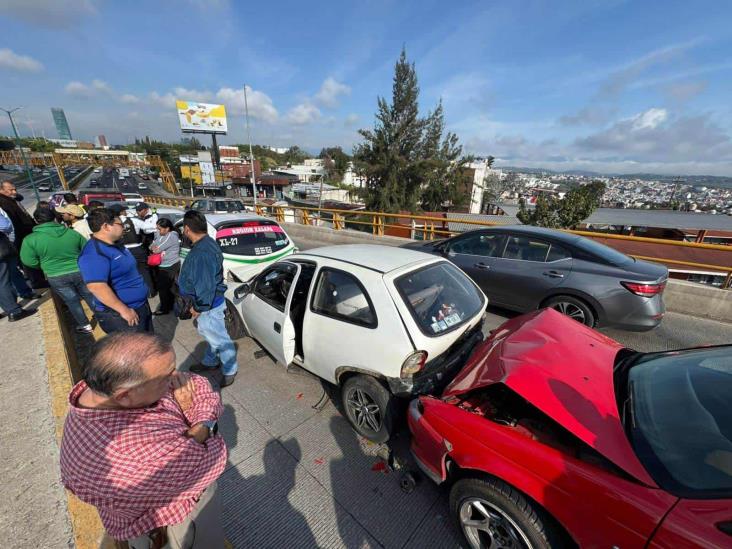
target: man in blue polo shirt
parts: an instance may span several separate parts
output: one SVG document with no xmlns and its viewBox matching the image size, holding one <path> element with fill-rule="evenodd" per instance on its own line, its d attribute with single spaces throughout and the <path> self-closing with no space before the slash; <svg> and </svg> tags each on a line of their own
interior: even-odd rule
<svg viewBox="0 0 732 549">
<path fill-rule="evenodd" d="M 95 298 L 95 315 L 102 329 L 107 333 L 124 331 L 153 332 L 151 312 L 147 301 L 148 289 L 137 268 L 134 256 L 119 241 L 123 232 L 123 224 L 115 212 L 107 208 L 99 208 L 89 212 L 87 219 L 92 235 L 82 251 L 78 263 L 81 274 L 88 288 Z"/>
</svg>

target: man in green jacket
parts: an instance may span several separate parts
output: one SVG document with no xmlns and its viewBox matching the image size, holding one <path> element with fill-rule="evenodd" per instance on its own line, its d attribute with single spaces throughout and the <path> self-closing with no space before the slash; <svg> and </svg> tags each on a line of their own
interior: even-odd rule
<svg viewBox="0 0 732 549">
<path fill-rule="evenodd" d="M 47 208 L 39 208 L 32 214 L 38 225 L 34 226 L 31 234 L 24 239 L 20 251 L 21 262 L 29 267 L 40 268 L 47 278 L 51 288 L 67 305 L 77 325 L 76 330 L 80 333 L 92 333 L 92 328 L 81 304 L 81 298 L 93 309 L 94 299 L 82 279 L 77 263 L 78 258 L 87 241 L 81 234 L 57 222 L 54 212 Z"/>
</svg>

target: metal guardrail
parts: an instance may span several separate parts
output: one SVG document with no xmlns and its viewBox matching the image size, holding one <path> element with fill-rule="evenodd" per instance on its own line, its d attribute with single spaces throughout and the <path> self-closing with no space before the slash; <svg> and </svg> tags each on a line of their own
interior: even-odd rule
<svg viewBox="0 0 732 549">
<path fill-rule="evenodd" d="M 344 230 L 349 226 L 370 227 L 373 235 L 384 236 L 387 228 L 410 232 L 411 237 L 418 233 L 425 240 L 432 240 L 439 237 L 450 237 L 460 232 L 447 229 L 449 223 L 457 223 L 479 227 L 503 225 L 499 223 L 465 219 L 450 219 L 423 215 L 403 214 L 297 206 L 271 206 L 257 205 L 257 214 L 275 218 L 279 222 L 292 222 L 307 225 L 318 225 L 323 221 L 328 222 L 334 230 Z M 732 287 L 732 246 L 688 242 L 635 236 L 610 234 L 575 230 L 566 230 L 566 232 L 598 240 L 613 240 L 642 243 L 647 246 L 662 247 L 679 247 L 691 250 L 712 250 L 725 253 L 725 264 L 712 264 L 668 258 L 658 255 L 626 254 L 638 259 L 688 267 L 701 270 L 718 272 L 726 277 L 721 287 L 726 289 Z M 144 196 L 147 202 L 185 208 L 197 199 L 186 197 L 171 198 L 155 196 Z M 410 223 L 395 223 L 395 220 L 406 220 Z"/>
</svg>

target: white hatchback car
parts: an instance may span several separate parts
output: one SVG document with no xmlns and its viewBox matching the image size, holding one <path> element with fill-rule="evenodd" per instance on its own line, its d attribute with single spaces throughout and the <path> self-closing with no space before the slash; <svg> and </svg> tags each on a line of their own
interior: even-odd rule
<svg viewBox="0 0 732 549">
<path fill-rule="evenodd" d="M 224 275 L 228 281 L 240 281 L 247 280 L 258 273 L 271 263 L 295 252 L 295 246 L 282 227 L 274 220 L 252 214 L 238 213 L 236 214 L 205 214 L 208 226 L 208 234 L 220 245 L 224 259 Z M 190 243 L 182 237 L 180 256 L 184 260 L 190 249 Z M 182 219 L 175 226 L 182 235 Z"/>
<path fill-rule="evenodd" d="M 471 279 L 449 261 L 420 252 L 382 245 L 342 245 L 314 249 L 292 255 L 271 265 L 247 283 L 228 290 L 227 296 L 241 316 L 230 318 L 229 332 L 234 336 L 250 335 L 279 362 L 286 365 L 293 363 L 340 387 L 343 404 L 347 417 L 357 431 L 368 439 L 379 442 L 387 440 L 392 429 L 396 403 L 394 396 L 405 397 L 439 390 L 457 373 L 475 344 L 483 339 L 481 325 L 488 299 Z"/>
</svg>

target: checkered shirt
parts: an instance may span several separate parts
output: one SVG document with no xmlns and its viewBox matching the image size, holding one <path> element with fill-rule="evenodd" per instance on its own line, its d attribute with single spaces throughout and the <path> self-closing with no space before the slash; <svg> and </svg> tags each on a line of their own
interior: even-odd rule
<svg viewBox="0 0 732 549">
<path fill-rule="evenodd" d="M 108 534 L 118 540 L 132 539 L 158 527 L 181 523 L 191 512 L 202 492 L 221 475 L 226 465 L 227 451 L 223 438 L 218 435 L 201 444 L 184 435 L 189 427 L 200 422 L 218 419 L 223 409 L 219 395 L 213 391 L 208 381 L 200 376 L 192 375 L 195 386 L 195 397 L 192 405 L 184 414 L 170 391 L 153 406 L 140 409 L 86 409 L 78 406 L 78 399 L 88 386 L 82 381 L 73 388 L 69 397 L 70 410 L 65 422 L 60 461 L 63 484 L 80 499 L 96 507 Z"/>
</svg>

